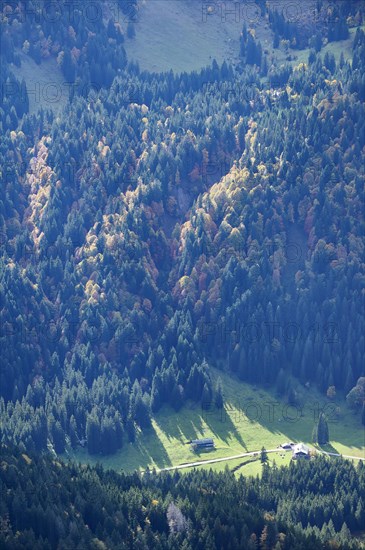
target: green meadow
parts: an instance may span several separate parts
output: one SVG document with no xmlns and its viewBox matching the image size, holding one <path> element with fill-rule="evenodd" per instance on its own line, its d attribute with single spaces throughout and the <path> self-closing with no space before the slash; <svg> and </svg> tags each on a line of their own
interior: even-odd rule
<svg viewBox="0 0 365 550">
<path fill-rule="evenodd" d="M 85 449 L 79 448 L 62 457 L 86 463 L 93 464 L 100 462 L 107 468 L 123 471 L 143 470 L 147 467 L 164 468 L 201 460 L 226 457 L 252 451 L 259 451 L 263 446 L 267 449 L 275 449 L 285 441 L 302 442 L 312 445 L 312 430 L 319 413 L 322 409 L 327 415 L 329 428 L 330 442 L 323 450 L 359 457 L 365 457 L 364 430 L 359 417 L 350 410 L 342 396 L 336 396 L 333 401 L 312 389 L 298 388 L 300 406 L 290 406 L 276 395 L 274 391 L 250 386 L 216 369 L 211 369 L 213 378 L 221 377 L 224 391 L 224 410 L 219 410 L 213 407 L 190 403 L 178 412 L 167 406 L 163 407 L 153 419 L 151 428 L 138 433 L 134 443 L 125 442 L 123 448 L 114 455 L 106 456 L 98 455 L 90 456 Z M 191 450 L 188 441 L 204 437 L 213 437 L 216 448 L 211 451 L 196 453 Z M 202 466 L 218 471 L 224 469 L 227 463 L 230 470 L 254 457 L 243 457 L 235 460 Z M 254 474 L 261 472 L 261 463 L 259 459 L 237 468 L 237 473 Z M 278 453 L 268 454 L 270 464 L 274 459 L 278 465 L 287 464 L 290 459 L 290 453 Z"/>
<path fill-rule="evenodd" d="M 244 457 L 240 459 L 229 460 L 225 463 L 210 464 L 199 466 L 199 469 L 212 470 L 218 472 L 223 470 L 226 468 L 235 473 L 237 477 L 241 475 L 250 476 L 261 475 L 263 466 L 259 456 L 257 457 Z M 279 467 L 282 466 L 288 466 L 291 461 L 291 452 L 279 451 L 276 453 L 268 453 L 267 465 L 271 467 L 275 464 Z M 187 472 L 193 470 L 194 468 L 181 469 L 181 472 Z"/>
</svg>

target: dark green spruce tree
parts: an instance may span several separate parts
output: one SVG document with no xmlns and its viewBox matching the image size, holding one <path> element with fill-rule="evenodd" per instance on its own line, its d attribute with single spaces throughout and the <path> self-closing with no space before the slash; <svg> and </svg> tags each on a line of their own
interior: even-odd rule
<svg viewBox="0 0 365 550">
<path fill-rule="evenodd" d="M 313 432 L 313 442 L 318 444 L 323 445 L 327 444 L 329 441 L 329 432 L 328 425 L 325 414 L 324 413 L 320 413 L 318 421 L 314 427 Z"/>
</svg>

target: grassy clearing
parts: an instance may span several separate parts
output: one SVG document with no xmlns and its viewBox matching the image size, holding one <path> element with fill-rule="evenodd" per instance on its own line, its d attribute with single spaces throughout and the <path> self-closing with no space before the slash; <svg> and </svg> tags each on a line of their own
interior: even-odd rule
<svg viewBox="0 0 365 550">
<path fill-rule="evenodd" d="M 214 58 L 219 64 L 225 59 L 233 60 L 239 54 L 239 35 L 242 29 L 243 22 L 236 22 L 233 16 L 224 22 L 218 14 L 206 17 L 203 12 L 203 3 L 184 0 L 143 0 L 140 5 L 138 20 L 135 25 L 136 35 L 133 39 L 127 39 L 125 43 L 128 59 L 138 61 L 142 70 L 161 72 L 171 70 L 178 72 L 198 70 L 206 65 L 210 65 Z"/>
<path fill-rule="evenodd" d="M 225 463 L 219 463 L 203 465 L 198 467 L 199 469 L 212 470 L 218 472 L 227 468 L 234 473 L 238 478 L 240 475 L 247 476 L 254 476 L 262 474 L 263 465 L 261 462 L 260 457 L 247 457 L 228 461 Z M 278 451 L 280 452 L 268 454 L 267 464 L 272 467 L 275 463 L 278 467 L 283 466 L 288 466 L 291 461 L 291 452 Z M 189 468 L 182 470 L 179 472 L 186 472 L 191 471 L 195 468 Z"/>
<path fill-rule="evenodd" d="M 267 52 L 271 63 L 273 55 L 280 62 L 284 62 L 288 53 L 281 50 L 272 50 L 273 34 L 266 20 L 259 16 L 259 8 L 252 4 L 245 8 L 244 4 L 230 0 L 223 3 L 211 3 L 212 14 L 207 12 L 209 4 L 190 0 L 142 0 L 135 26 L 136 36 L 132 39 L 127 39 L 125 43 L 128 58 L 138 62 L 142 70 L 161 72 L 172 70 L 178 72 L 198 70 L 210 64 L 214 58 L 219 64 L 226 60 L 235 64 L 239 62 L 240 36 L 244 24 L 253 30 Z M 285 6 L 285 0 L 276 0 L 277 7 Z"/>
<path fill-rule="evenodd" d="M 212 14 L 207 14 L 208 4 L 189 0 L 142 0 L 135 25 L 135 38 L 126 39 L 125 46 L 129 59 L 138 62 L 142 70 L 154 72 L 173 71 L 178 72 L 198 70 L 210 64 L 214 58 L 219 64 L 226 60 L 235 64 L 239 62 L 240 36 L 244 24 L 255 33 L 268 57 L 269 65 L 288 62 L 295 66 L 302 62 L 307 62 L 310 49 L 296 50 L 289 48 L 285 49 L 281 44 L 278 49 L 273 49 L 273 33 L 267 20 L 260 17 L 258 8 L 253 5 L 245 8 L 243 4 L 230 0 L 224 4 L 212 2 Z M 323 47 L 320 53 L 323 57 L 327 51 L 334 53 L 337 62 L 343 50 L 345 59 L 352 59 L 352 44 L 356 29 L 352 28 L 348 40 L 330 43 Z M 287 14 L 287 0 L 276 0 L 275 8 Z M 315 1 L 309 0 L 300 8 L 300 13 L 306 10 L 313 12 Z M 293 17 L 297 14 L 294 8 Z"/>
<path fill-rule="evenodd" d="M 253 475 L 254 476 L 262 474 L 263 465 L 259 457 L 256 461 L 245 464 L 240 468 L 235 471 L 236 476 L 242 475 L 247 476 Z M 283 466 L 288 466 L 291 461 L 291 457 L 292 453 L 290 451 L 284 452 L 272 453 L 268 454 L 267 464 L 272 467 L 275 463 L 278 467 Z"/>
<path fill-rule="evenodd" d="M 131 471 L 151 467 L 162 468 L 205 459 L 227 457 L 245 452 L 261 450 L 262 446 L 270 450 L 287 441 L 311 443 L 312 430 L 319 411 L 324 409 L 328 417 L 331 442 L 325 449 L 344 454 L 365 457 L 364 431 L 359 418 L 351 412 L 342 397 L 336 397 L 334 403 L 313 390 L 301 390 L 301 409 L 291 407 L 277 397 L 274 392 L 261 389 L 256 389 L 212 368 L 213 378 L 221 376 L 223 382 L 225 407 L 223 412 L 215 409 L 205 410 L 199 405 L 190 403 L 177 413 L 169 407 L 163 407 L 155 417 L 151 428 L 138 435 L 135 443 L 126 443 L 119 452 L 111 456 L 89 456 L 86 450 L 79 449 L 67 455 L 74 460 L 94 464 L 99 461 L 103 463 L 105 467 L 117 470 Z M 213 437 L 216 447 L 215 451 L 196 453 L 192 452 L 187 442 L 192 438 Z M 260 473 L 260 463 L 253 463 L 242 467 L 237 473 Z M 286 453 L 284 459 L 274 453 L 269 455 L 269 460 L 276 459 L 277 464 L 285 463 L 291 453 Z M 233 468 L 247 459 L 243 458 L 228 462 L 229 467 Z M 225 468 L 225 462 L 207 466 L 219 471 Z M 338 418 L 335 412 L 336 408 L 340 409 Z"/>
<path fill-rule="evenodd" d="M 20 80 L 24 78 L 26 83 L 28 92 L 30 113 L 32 114 L 38 111 L 38 109 L 50 109 L 57 113 L 65 106 L 68 100 L 69 88 L 55 59 L 53 58 L 43 60 L 39 66 L 30 56 L 18 51 L 21 61 L 21 68 L 11 65 L 11 69 L 16 77 Z"/>
</svg>

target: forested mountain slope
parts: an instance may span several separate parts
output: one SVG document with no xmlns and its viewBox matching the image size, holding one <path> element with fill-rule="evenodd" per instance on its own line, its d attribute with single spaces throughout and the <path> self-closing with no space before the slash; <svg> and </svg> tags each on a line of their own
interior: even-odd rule
<svg viewBox="0 0 365 550">
<path fill-rule="evenodd" d="M 194 73 L 141 73 L 136 64 L 128 64 L 123 49 L 123 32 L 109 22 L 94 34 L 81 17 L 71 32 L 64 22 L 55 27 L 48 20 L 26 19 L 15 40 L 15 12 L 3 21 L 7 50 L 2 77 L 6 91 L 1 113 L 4 135 L 0 152 L 3 178 L 0 225 L 2 250 L 1 267 L 1 407 L 3 439 L 44 450 L 49 439 L 58 453 L 86 438 L 89 453 L 111 453 L 123 444 L 123 432 L 133 441 L 135 426 L 148 427 L 151 415 L 166 401 L 178 407 L 187 399 L 208 401 L 212 395 L 209 365 L 225 366 L 246 381 L 271 384 L 296 377 L 304 384 L 316 384 L 324 393 L 330 385 L 350 391 L 363 372 L 364 343 L 363 308 L 364 270 L 363 257 L 364 109 L 364 31 L 357 29 L 350 62 L 312 50 L 307 63 L 265 66 L 258 41 L 243 28 L 240 66 L 235 69 L 223 62 Z M 67 108 L 61 115 L 48 110 L 29 115 L 25 84 L 13 79 L 10 62 L 17 62 L 17 50 L 31 30 L 34 37 L 31 55 L 57 55 L 62 72 L 74 83 Z M 332 39 L 343 38 L 343 24 L 356 24 L 357 6 L 352 13 L 338 13 Z M 271 24 L 288 33 L 271 14 Z M 99 83 L 89 94 L 88 84 Z M 42 36 L 51 36 L 45 45 Z"/>
</svg>

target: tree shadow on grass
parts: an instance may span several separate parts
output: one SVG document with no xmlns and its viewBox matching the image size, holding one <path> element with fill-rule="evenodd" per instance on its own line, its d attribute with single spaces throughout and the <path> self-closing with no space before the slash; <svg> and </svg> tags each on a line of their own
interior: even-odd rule
<svg viewBox="0 0 365 550">
<path fill-rule="evenodd" d="M 144 469 L 153 462 L 159 467 L 167 467 L 172 465 L 171 461 L 168 455 L 155 430 L 154 425 L 140 432 L 133 443 L 125 443 L 120 455 L 120 468 L 129 471 L 142 468 Z"/>
<path fill-rule="evenodd" d="M 335 446 L 339 444 L 357 451 L 364 449 L 364 437 L 359 418 L 351 412 L 343 398 L 330 401 L 314 390 L 306 390 L 301 392 L 301 398 L 297 405 L 291 406 L 279 396 L 275 396 L 272 392 L 262 389 L 262 391 L 257 390 L 256 395 L 249 397 L 244 397 L 244 410 L 249 403 L 253 404 L 252 412 L 255 413 L 255 406 L 257 406 L 259 414 L 250 418 L 250 413 L 246 415 L 245 422 L 259 425 L 272 434 L 277 435 L 277 445 L 287 441 L 298 442 L 302 441 L 312 443 L 312 432 L 321 411 L 326 414 L 328 423 L 330 440 L 334 448 L 329 452 L 340 452 Z M 230 379 L 237 382 L 237 393 L 240 383 L 234 375 Z M 352 454 L 347 452 L 342 449 L 343 454 Z M 340 412 L 338 417 L 337 408 Z M 243 394 L 247 392 L 242 390 Z"/>
<path fill-rule="evenodd" d="M 315 448 L 321 451 L 333 453 L 341 454 L 339 450 L 337 449 L 329 442 L 329 443 L 321 445 L 317 444 L 316 443 Z"/>
<path fill-rule="evenodd" d="M 178 439 L 182 443 L 186 443 L 195 438 L 203 437 L 204 433 L 204 427 L 201 416 L 198 408 L 185 408 L 178 412 L 174 411 L 171 407 L 165 405 L 154 419 L 155 422 L 159 428 L 169 440 L 173 440 Z"/>
<path fill-rule="evenodd" d="M 224 442 L 228 444 L 230 439 L 234 438 L 243 448 L 247 450 L 247 446 L 232 420 L 230 416 L 231 409 L 227 407 L 220 409 L 215 407 L 208 410 L 202 411 L 204 420 L 213 434 Z"/>
<path fill-rule="evenodd" d="M 190 406 L 177 413 L 169 407 L 164 407 L 155 418 L 155 422 L 168 439 L 178 439 L 181 443 L 186 444 L 192 440 L 207 437 L 217 437 L 228 445 L 231 438 L 235 439 L 245 450 L 247 447 L 239 432 L 228 414 L 231 410 L 222 409 L 218 409 L 210 403 L 209 407 L 197 404 L 190 404 Z"/>
<path fill-rule="evenodd" d="M 329 442 L 330 443 L 324 444 L 326 445 L 321 445 L 319 446 L 321 450 L 328 452 L 338 453 L 340 454 L 338 450 Z"/>
</svg>

